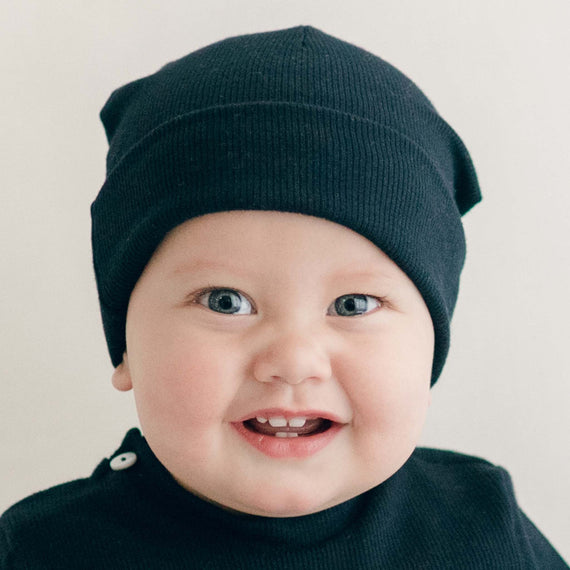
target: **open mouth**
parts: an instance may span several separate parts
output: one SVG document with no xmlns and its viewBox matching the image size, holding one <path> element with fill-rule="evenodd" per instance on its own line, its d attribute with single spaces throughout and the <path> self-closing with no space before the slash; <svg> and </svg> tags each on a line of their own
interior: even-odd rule
<svg viewBox="0 0 570 570">
<path fill-rule="evenodd" d="M 249 444 L 269 457 L 280 459 L 304 459 L 317 453 L 331 443 L 347 424 L 334 417 L 325 417 L 322 412 L 311 411 L 291 413 L 286 411 L 266 409 L 255 413 L 231 424 L 238 434 Z"/>
<path fill-rule="evenodd" d="M 334 425 L 332 421 L 321 417 L 317 418 L 295 417 L 288 419 L 282 416 L 264 417 L 260 416 L 243 421 L 243 425 L 250 431 L 259 434 L 283 438 L 306 437 L 320 434 L 330 429 Z"/>
</svg>

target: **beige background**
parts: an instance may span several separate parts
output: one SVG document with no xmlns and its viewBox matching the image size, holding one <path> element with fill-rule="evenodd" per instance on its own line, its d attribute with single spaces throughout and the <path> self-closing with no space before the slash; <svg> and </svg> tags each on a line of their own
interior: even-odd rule
<svg viewBox="0 0 570 570">
<path fill-rule="evenodd" d="M 445 371 L 436 387 L 423 444 L 477 454 L 506 467 L 513 477 L 520 504 L 564 556 L 570 560 L 569 489 L 570 320 L 569 63 L 570 3 L 566 0 L 342 0 L 228 1 L 108 0 L 4 0 L 0 9 L 1 116 L 0 265 L 0 447 L 0 511 L 31 492 L 90 473 L 101 458 L 113 452 L 127 428 L 137 423 L 131 395 L 115 392 L 110 385 L 111 368 L 104 343 L 91 264 L 89 206 L 103 181 L 106 141 L 97 115 L 111 90 L 197 48 L 231 35 L 310 24 L 380 55 L 412 77 L 464 139 L 476 162 L 485 201 L 466 216 L 468 259 L 453 327 L 452 348 Z"/>
</svg>

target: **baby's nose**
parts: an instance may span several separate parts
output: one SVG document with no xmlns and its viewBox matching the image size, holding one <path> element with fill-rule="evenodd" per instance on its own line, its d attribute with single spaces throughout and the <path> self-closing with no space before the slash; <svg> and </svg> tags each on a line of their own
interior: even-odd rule
<svg viewBox="0 0 570 570">
<path fill-rule="evenodd" d="M 261 382 L 269 382 L 282 381 L 291 384 L 298 384 L 306 380 L 328 380 L 332 374 L 330 359 L 325 347 L 316 338 L 306 334 L 293 333 L 284 335 L 278 335 L 262 347 L 255 356 L 253 373 L 255 378 Z"/>
</svg>

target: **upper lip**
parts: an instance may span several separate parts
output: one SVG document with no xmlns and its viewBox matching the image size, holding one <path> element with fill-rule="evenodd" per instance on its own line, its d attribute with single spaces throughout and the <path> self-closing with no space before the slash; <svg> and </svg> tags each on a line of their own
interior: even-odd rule
<svg viewBox="0 0 570 570">
<path fill-rule="evenodd" d="M 322 418 L 335 423 L 346 423 L 337 415 L 331 412 L 327 411 L 311 409 L 309 410 L 294 410 L 279 408 L 264 408 L 249 413 L 235 421 L 242 422 L 258 417 L 270 418 L 271 417 L 283 417 L 287 419 L 303 417 L 304 418 L 311 419 Z"/>
</svg>

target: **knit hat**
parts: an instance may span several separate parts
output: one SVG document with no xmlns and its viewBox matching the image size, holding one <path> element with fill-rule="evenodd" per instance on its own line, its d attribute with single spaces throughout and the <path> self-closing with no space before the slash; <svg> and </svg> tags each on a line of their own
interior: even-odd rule
<svg viewBox="0 0 570 570">
<path fill-rule="evenodd" d="M 466 246 L 460 217 L 481 199 L 474 168 L 465 146 L 416 85 L 398 70 L 381 58 L 308 25 L 276 31 L 237 36 L 209 45 L 113 92 L 100 114 L 109 140 L 106 181 L 91 208 L 94 265 L 105 334 L 113 366 L 119 365 L 126 347 L 125 326 L 129 297 L 151 255 L 170 230 L 186 220 L 209 213 L 233 210 L 272 210 L 301 213 L 324 218 L 351 228 L 377 245 L 410 277 L 424 298 L 433 322 L 435 338 L 432 384 L 438 379 L 448 352 L 450 319 L 455 305 Z"/>
</svg>

